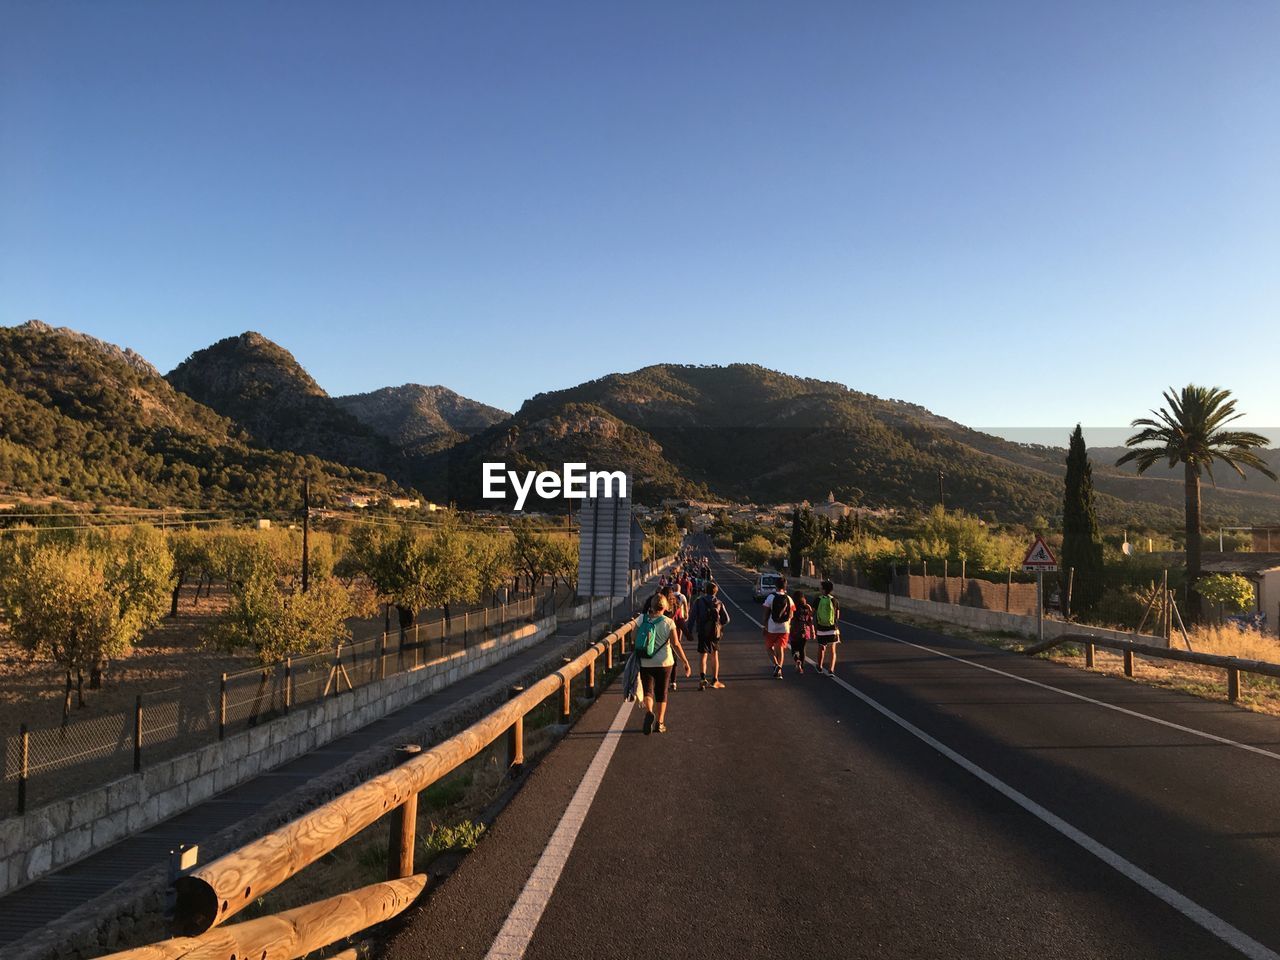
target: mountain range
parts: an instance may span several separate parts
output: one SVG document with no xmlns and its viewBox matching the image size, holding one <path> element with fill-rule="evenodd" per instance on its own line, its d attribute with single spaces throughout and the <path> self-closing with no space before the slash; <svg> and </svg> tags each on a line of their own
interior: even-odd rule
<svg viewBox="0 0 1280 960">
<path fill-rule="evenodd" d="M 750 364 L 707 366 L 658 365 L 536 395 L 511 415 L 441 387 L 411 384 L 331 398 L 286 349 L 251 331 L 195 352 L 164 378 L 138 355 L 75 332 L 34 322 L 0 330 L 0 487 L 111 502 L 236 503 L 259 506 L 296 497 L 291 481 L 308 474 L 322 489 L 413 490 L 464 506 L 494 506 L 480 499 L 480 463 L 500 459 L 511 469 L 555 469 L 571 459 L 630 473 L 639 500 L 699 496 L 762 503 L 823 499 L 830 492 L 845 502 L 873 507 L 922 508 L 937 502 L 940 479 L 947 503 L 986 518 L 1028 522 L 1060 511 L 1064 451 L 1002 440 L 899 400 L 887 400 L 832 382 L 796 377 Z M 1099 514 L 1107 522 L 1163 527 L 1177 524 L 1182 502 L 1181 475 L 1159 470 L 1141 478 L 1114 466 L 1115 450 L 1093 453 Z M 1205 486 L 1205 510 L 1208 523 L 1280 523 L 1280 486 L 1255 475 L 1242 484 L 1220 476 L 1220 487 Z M 1280 450 L 1265 455 L 1280 467 Z"/>
</svg>

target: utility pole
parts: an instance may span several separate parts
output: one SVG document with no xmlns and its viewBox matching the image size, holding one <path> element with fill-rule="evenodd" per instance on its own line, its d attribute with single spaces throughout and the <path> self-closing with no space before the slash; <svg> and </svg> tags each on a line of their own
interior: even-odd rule
<svg viewBox="0 0 1280 960">
<path fill-rule="evenodd" d="M 303 484 L 303 534 L 302 557 L 301 589 L 304 594 L 308 591 L 309 583 L 309 479 L 304 479 Z"/>
<path fill-rule="evenodd" d="M 938 473 L 939 496 L 941 508 L 945 513 L 945 495 L 943 482 L 945 475 L 943 471 L 939 468 Z"/>
</svg>

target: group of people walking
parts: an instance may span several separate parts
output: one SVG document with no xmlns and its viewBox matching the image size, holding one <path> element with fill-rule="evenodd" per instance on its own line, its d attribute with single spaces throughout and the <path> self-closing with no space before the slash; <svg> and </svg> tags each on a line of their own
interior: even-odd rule
<svg viewBox="0 0 1280 960">
<path fill-rule="evenodd" d="M 699 659 L 699 690 L 725 688 L 720 678 L 719 644 L 730 618 L 706 558 L 684 554 L 671 575 L 660 578 L 658 592 L 649 598 L 635 624 L 635 652 L 639 668 L 639 682 L 645 709 L 643 734 L 665 733 L 668 692 L 678 690 L 677 663 L 683 668 L 685 679 L 692 676 L 692 666 L 681 641 L 695 637 Z M 822 580 L 819 593 L 812 603 L 802 593 L 788 594 L 786 578 L 782 576 L 764 602 L 763 636 L 773 676 L 782 680 L 786 649 L 790 648 L 796 672 L 803 675 L 807 643 L 815 640 L 819 646 L 818 673 L 830 675 L 836 668 L 840 609 L 831 580 Z"/>
<path fill-rule="evenodd" d="M 830 675 L 834 673 L 840 640 L 839 623 L 840 610 L 838 601 L 833 592 L 834 586 L 831 580 L 821 580 L 819 594 L 812 604 L 802 592 L 792 597 L 787 591 L 786 577 L 780 577 L 774 589 L 763 601 L 764 618 L 763 635 L 775 677 L 782 680 L 786 649 L 789 645 L 797 673 L 803 674 L 807 644 L 815 639 L 819 646 L 818 673 Z"/>
</svg>

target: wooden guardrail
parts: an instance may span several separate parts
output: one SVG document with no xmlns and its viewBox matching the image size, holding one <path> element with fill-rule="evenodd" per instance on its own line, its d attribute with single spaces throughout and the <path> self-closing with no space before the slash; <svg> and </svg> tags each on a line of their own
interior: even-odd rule
<svg viewBox="0 0 1280 960">
<path fill-rule="evenodd" d="M 507 702 L 465 730 L 435 746 L 409 756 L 404 762 L 267 834 L 177 878 L 173 927 L 176 938 L 111 955 L 103 960 L 185 960 L 234 957 L 256 960 L 292 960 L 372 926 L 404 910 L 426 886 L 427 876 L 413 873 L 418 795 L 506 734 L 509 764 L 517 770 L 523 762 L 523 723 L 525 715 L 559 692 L 561 719 L 568 721 L 572 705 L 570 683 L 585 672 L 588 697 L 597 695 L 597 661 L 604 656 L 607 669 L 624 653 L 634 624 L 627 623 L 528 688 L 513 687 Z M 223 922 L 388 813 L 393 816 L 388 859 L 388 881 L 275 915 L 219 928 Z"/>
<path fill-rule="evenodd" d="M 1029 646 L 1022 651 L 1031 656 L 1065 643 L 1081 644 L 1084 648 L 1086 668 L 1093 668 L 1096 646 L 1122 652 L 1124 674 L 1130 677 L 1134 675 L 1134 655 L 1173 660 L 1224 669 L 1227 675 L 1228 701 L 1234 703 L 1238 701 L 1242 687 L 1242 674 L 1252 673 L 1280 679 L 1280 664 L 1262 661 L 1162 647 L 1131 641 L 1098 637 L 1086 634 L 1067 634 Z"/>
</svg>

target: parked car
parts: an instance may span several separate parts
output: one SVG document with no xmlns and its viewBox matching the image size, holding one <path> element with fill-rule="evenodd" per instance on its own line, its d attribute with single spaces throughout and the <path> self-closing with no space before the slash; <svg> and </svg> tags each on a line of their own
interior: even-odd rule
<svg viewBox="0 0 1280 960">
<path fill-rule="evenodd" d="M 776 572 L 760 572 L 757 577 L 753 589 L 753 598 L 757 603 L 762 603 L 768 595 L 772 593 L 782 579 L 782 575 Z"/>
</svg>

